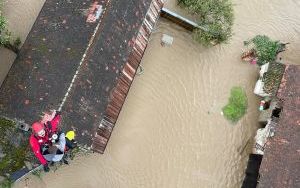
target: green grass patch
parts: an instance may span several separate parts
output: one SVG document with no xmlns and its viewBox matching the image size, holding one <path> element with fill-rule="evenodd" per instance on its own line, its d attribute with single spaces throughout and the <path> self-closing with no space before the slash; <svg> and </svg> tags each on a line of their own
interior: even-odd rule
<svg viewBox="0 0 300 188">
<path fill-rule="evenodd" d="M 0 147 L 2 155 L 0 159 L 0 176 L 6 176 L 6 174 L 10 174 L 18 170 L 19 170 L 25 165 L 24 162 L 26 160 L 27 154 L 30 151 L 28 145 L 29 145 L 28 138 L 22 138 L 22 132 L 15 127 L 15 123 L 12 121 L 8 120 L 4 118 L 0 118 Z"/>
<path fill-rule="evenodd" d="M 6 179 L 2 182 L 0 184 L 0 188 L 11 188 L 13 184 L 13 182 L 8 178 Z"/>
<path fill-rule="evenodd" d="M 227 105 L 223 107 L 222 111 L 223 111 L 225 117 L 229 120 L 233 122 L 237 122 L 246 112 L 248 103 L 247 101 L 247 97 L 245 91 L 240 87 L 234 87 L 231 89 L 231 93 L 228 104 Z"/>
</svg>

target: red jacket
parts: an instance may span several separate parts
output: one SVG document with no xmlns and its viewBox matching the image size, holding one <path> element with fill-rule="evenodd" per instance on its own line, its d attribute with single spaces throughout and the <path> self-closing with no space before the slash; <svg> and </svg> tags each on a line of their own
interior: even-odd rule
<svg viewBox="0 0 300 188">
<path fill-rule="evenodd" d="M 44 125 L 45 127 L 45 131 L 46 133 L 44 137 L 40 137 L 36 135 L 34 135 L 34 132 L 30 137 L 30 144 L 33 151 L 35 155 L 41 163 L 43 165 L 44 165 L 48 162 L 47 161 L 43 156 L 41 152 L 41 147 L 44 145 L 49 143 L 49 134 L 56 133 L 57 131 L 58 125 L 60 121 L 61 117 L 60 115 L 56 115 L 50 122 L 47 122 L 48 125 Z M 48 126 L 49 125 L 51 126 Z"/>
</svg>

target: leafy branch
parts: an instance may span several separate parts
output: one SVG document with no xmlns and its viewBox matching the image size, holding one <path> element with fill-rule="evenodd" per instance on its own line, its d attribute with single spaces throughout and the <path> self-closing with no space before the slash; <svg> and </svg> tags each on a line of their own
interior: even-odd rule
<svg viewBox="0 0 300 188">
<path fill-rule="evenodd" d="M 257 57 L 257 64 L 260 65 L 260 66 L 269 62 L 273 62 L 276 58 L 278 53 L 285 50 L 284 49 L 286 44 L 284 44 L 279 41 L 275 41 L 271 40 L 268 36 L 262 35 L 258 35 L 248 41 L 246 41 L 245 40 L 244 45 L 247 46 L 253 45 L 253 48 L 255 52 L 255 56 Z"/>
<path fill-rule="evenodd" d="M 232 29 L 234 18 L 233 9 L 233 5 L 230 0 L 178 0 L 178 4 L 186 8 L 193 14 L 197 15 L 199 19 L 198 24 L 201 28 L 197 29 L 194 33 L 194 38 L 199 42 L 207 46 L 212 44 L 216 44 L 228 41 L 232 35 Z"/>
</svg>

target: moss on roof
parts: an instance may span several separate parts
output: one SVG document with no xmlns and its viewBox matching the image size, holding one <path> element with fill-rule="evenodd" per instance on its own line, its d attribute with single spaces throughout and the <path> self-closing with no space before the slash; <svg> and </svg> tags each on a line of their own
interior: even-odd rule
<svg viewBox="0 0 300 188">
<path fill-rule="evenodd" d="M 283 74 L 285 69 L 285 65 L 281 63 L 277 62 L 270 62 L 268 70 L 263 77 L 264 83 L 264 88 L 263 88 L 265 92 L 272 95 L 272 96 L 276 95 L 277 92 L 280 85 Z"/>
<path fill-rule="evenodd" d="M 5 176 L 8 174 L 10 174 L 19 170 L 24 166 L 24 162 L 26 158 L 27 154 L 29 150 L 28 144 L 28 140 L 21 131 L 17 129 L 14 122 L 0 117 L 0 176 Z"/>
</svg>

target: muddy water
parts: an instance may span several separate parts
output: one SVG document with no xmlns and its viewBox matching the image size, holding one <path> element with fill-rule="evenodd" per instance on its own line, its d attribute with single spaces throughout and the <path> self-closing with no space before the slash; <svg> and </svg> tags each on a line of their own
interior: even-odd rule
<svg viewBox="0 0 300 188">
<path fill-rule="evenodd" d="M 5 48 L 2 48 L 1 46 L 0 51 L 0 87 L 5 78 L 12 64 L 12 63 L 16 57 L 16 54 Z"/>
<path fill-rule="evenodd" d="M 7 19 L 8 23 L 8 27 L 11 32 L 12 32 L 13 36 L 20 37 L 23 44 L 33 24 L 45 1 L 46 0 L 2 0 L 4 7 L 3 9 L 4 15 Z"/>
<path fill-rule="evenodd" d="M 22 45 L 23 44 L 33 24 L 45 1 L 46 0 L 1 0 L 0 3 L 3 3 L 3 14 L 7 20 L 8 30 L 12 32 L 12 37 L 20 37 Z M 13 52 L 3 48 L 0 48 L 0 86 L 5 78 L 16 56 Z"/>
<path fill-rule="evenodd" d="M 255 67 L 241 62 L 239 58 L 242 46 L 242 41 L 258 34 L 266 34 L 273 38 L 292 43 L 288 47 L 288 51 L 284 53 L 283 59 L 291 63 L 300 63 L 299 43 L 300 35 L 300 16 L 298 12 L 300 5 L 297 0 L 253 0 L 250 5 L 246 0 L 235 1 L 235 15 L 234 36 L 229 44 L 205 48 L 194 42 L 190 33 L 165 20 L 161 19 L 153 35 L 142 62 L 144 73 L 136 77 L 106 151 L 104 155 L 79 156 L 70 166 L 64 166 L 55 172 L 44 175 L 41 181 L 35 177 L 27 181 L 28 187 L 58 187 L 75 188 L 84 187 L 88 188 L 101 187 L 174 187 L 232 188 L 240 187 L 250 145 L 246 143 L 252 138 L 257 126 L 256 120 L 258 115 L 257 108 L 258 98 L 251 94 L 258 74 Z M 247 113 L 241 121 L 234 125 L 225 120 L 221 113 L 221 108 L 226 104 L 231 86 L 243 86 L 247 92 L 249 107 Z M 163 47 L 159 44 L 163 32 L 174 37 L 174 44 L 169 47 Z M 25 181 L 17 183 L 16 187 L 25 187 Z M 170 1 L 166 5 L 175 9 L 174 2 Z"/>
</svg>

